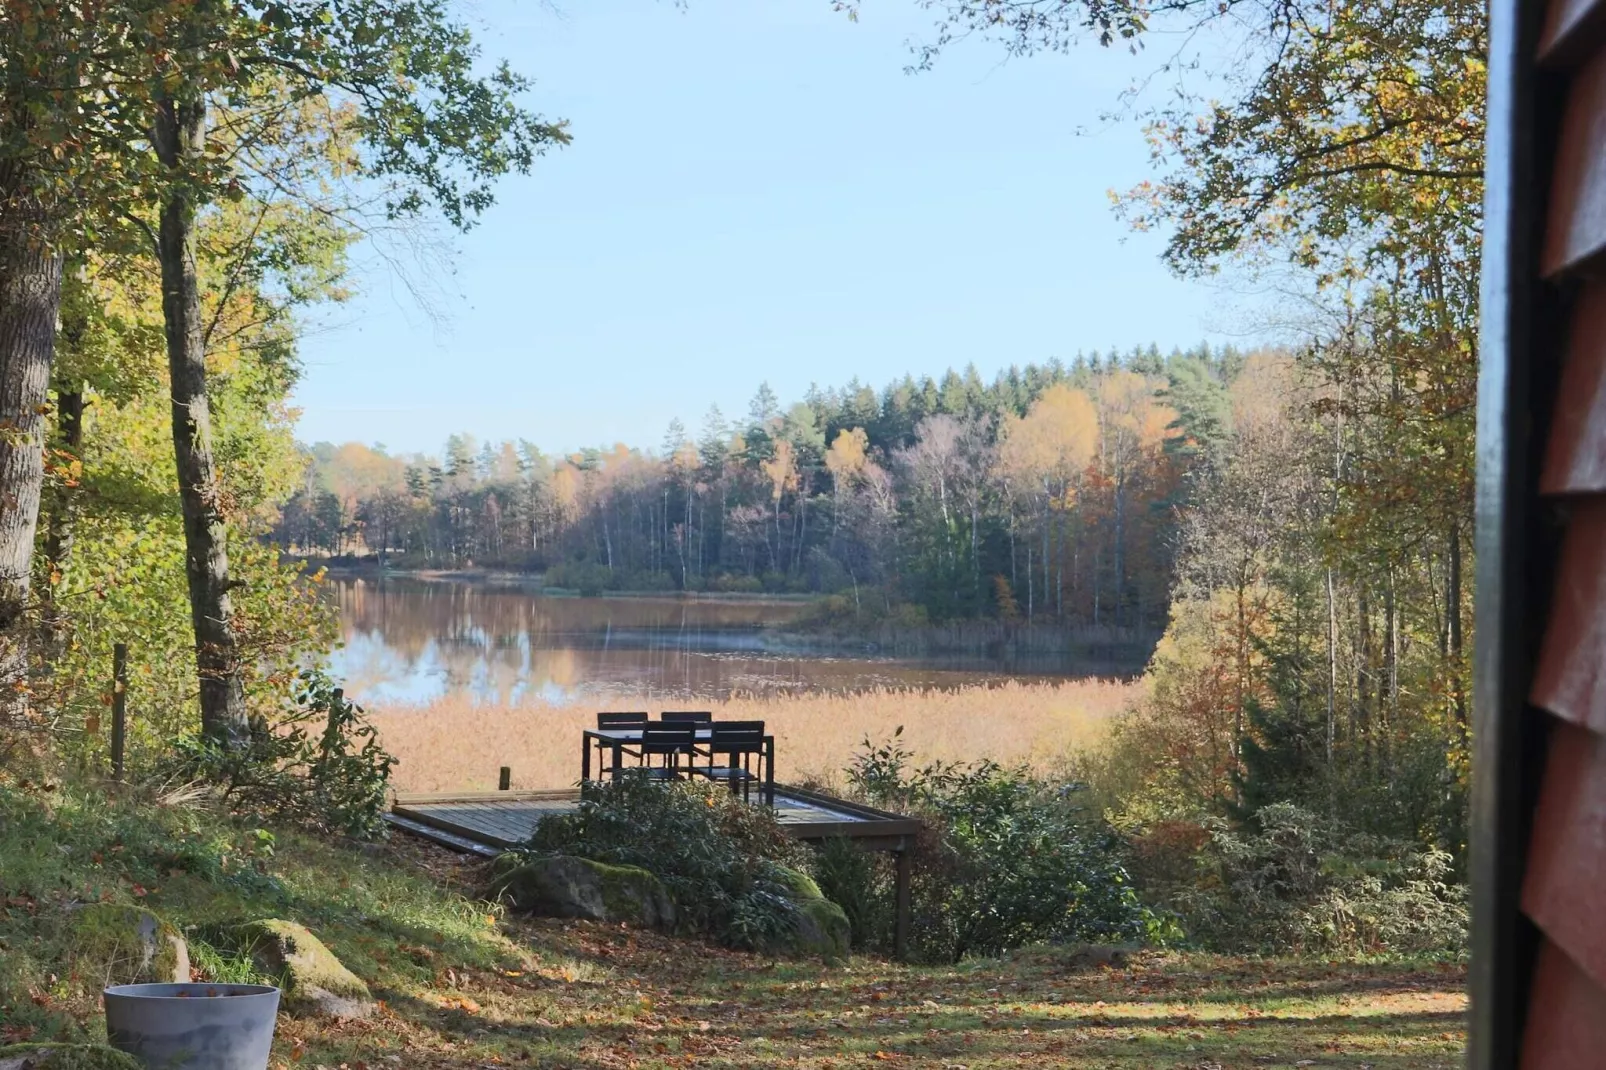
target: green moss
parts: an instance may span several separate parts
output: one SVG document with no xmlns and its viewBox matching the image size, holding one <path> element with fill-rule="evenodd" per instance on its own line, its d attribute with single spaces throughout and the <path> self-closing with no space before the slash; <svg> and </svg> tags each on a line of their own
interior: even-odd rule
<svg viewBox="0 0 1606 1070">
<path fill-rule="evenodd" d="M 185 982 L 189 980 L 189 960 L 183 938 L 174 926 L 149 910 L 126 904 L 99 903 L 86 906 L 71 916 L 70 957 L 77 971 L 112 984 Z"/>
<path fill-rule="evenodd" d="M 348 969 L 335 954 L 303 925 L 282 919 L 266 919 L 247 923 L 237 928 L 238 939 L 249 951 L 262 972 L 279 979 L 289 1002 L 326 994 L 343 999 L 365 1001 L 372 998 L 367 984 Z"/>
<path fill-rule="evenodd" d="M 142 1066 L 134 1057 L 105 1046 L 43 1043 L 31 1043 L 0 1048 L 0 1070 L 67 1070 L 142 1070 Z"/>
<path fill-rule="evenodd" d="M 642 867 L 603 863 L 577 856 L 558 855 L 530 860 L 516 865 L 505 862 L 497 866 L 491 894 L 523 910 L 546 916 L 587 918 L 592 920 L 624 922 L 652 927 L 672 928 L 675 920 L 675 905 L 660 878 Z"/>
<path fill-rule="evenodd" d="M 640 867 L 587 862 L 600 878 L 603 899 L 610 917 L 625 918 L 644 915 L 652 899 L 666 894 L 660 881 L 654 874 Z"/>
<path fill-rule="evenodd" d="M 788 893 L 792 898 L 801 901 L 824 899 L 823 893 L 813 878 L 798 870 L 787 867 L 777 867 L 778 875 L 781 881 L 788 888 Z"/>
<path fill-rule="evenodd" d="M 828 960 L 845 959 L 850 951 L 851 928 L 845 913 L 840 906 L 822 898 L 796 900 L 796 905 L 799 912 L 799 924 L 796 930 L 794 948 L 798 953 L 818 955 Z"/>
</svg>

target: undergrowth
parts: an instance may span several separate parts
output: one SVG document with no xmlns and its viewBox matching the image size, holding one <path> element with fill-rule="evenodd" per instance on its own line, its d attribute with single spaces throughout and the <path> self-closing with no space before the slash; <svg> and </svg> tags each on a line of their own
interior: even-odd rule
<svg viewBox="0 0 1606 1070">
<path fill-rule="evenodd" d="M 734 947 L 762 949 L 783 941 L 797 923 L 786 870 L 806 867 L 809 853 L 784 832 L 771 810 L 746 803 L 723 787 L 690 783 L 661 784 L 642 777 L 627 776 L 615 781 L 585 787 L 577 809 L 542 821 L 526 850 L 533 855 L 570 854 L 609 864 L 639 866 L 661 879 L 675 902 L 681 923 L 690 930 L 706 933 Z"/>
<path fill-rule="evenodd" d="M 445 963 L 459 969 L 526 970 L 533 958 L 498 931 L 494 908 L 438 887 L 428 877 L 290 828 L 271 829 L 150 792 L 74 780 L 28 783 L 0 782 L 0 1044 L 34 1040 L 95 1041 L 105 1037 L 98 997 L 104 978 L 72 959 L 75 912 L 89 903 L 129 904 L 149 909 L 184 931 L 189 944 L 195 978 L 230 983 L 253 980 L 251 963 L 217 935 L 248 919 L 283 916 L 310 926 L 358 975 L 370 980 L 381 998 L 430 986 Z"/>
</svg>

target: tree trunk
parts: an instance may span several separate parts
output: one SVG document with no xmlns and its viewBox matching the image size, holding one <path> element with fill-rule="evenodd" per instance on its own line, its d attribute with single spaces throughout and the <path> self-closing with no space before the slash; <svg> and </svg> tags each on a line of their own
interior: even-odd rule
<svg viewBox="0 0 1606 1070">
<path fill-rule="evenodd" d="M 975 612 L 979 614 L 982 610 L 982 598 L 980 593 L 979 570 L 979 550 L 978 545 L 979 531 L 978 504 L 972 499 L 970 510 L 971 529 L 970 533 L 972 574 L 972 593 Z"/>
<path fill-rule="evenodd" d="M 807 539 L 807 510 L 808 496 L 804 487 L 795 498 L 797 524 L 795 540 L 792 550 L 792 570 L 795 575 L 802 576 L 802 555 Z"/>
<path fill-rule="evenodd" d="M 1373 717 L 1371 707 L 1372 691 L 1370 681 L 1375 672 L 1375 659 L 1369 591 L 1365 583 L 1357 585 L 1357 640 L 1356 663 L 1353 676 L 1354 681 L 1353 734 L 1361 749 L 1362 756 L 1369 768 L 1372 760 L 1372 737 Z"/>
<path fill-rule="evenodd" d="M 1462 568 L 1461 536 L 1458 524 L 1452 523 L 1449 534 L 1448 563 L 1446 587 L 1448 646 L 1451 663 L 1453 703 L 1457 721 L 1463 732 L 1467 730 L 1467 703 L 1463 685 Z"/>
<path fill-rule="evenodd" d="M 186 567 L 195 639 L 203 735 L 231 748 L 245 741 L 248 729 L 239 657 L 233 628 L 226 525 L 213 453 L 198 283 L 194 253 L 196 204 L 186 174 L 204 150 L 205 104 L 200 100 L 168 100 L 158 106 L 154 135 L 158 156 L 171 173 L 172 184 L 162 206 L 158 242 L 163 288 L 163 306 L 172 395 L 173 439 L 186 541 Z"/>
<path fill-rule="evenodd" d="M 43 454 L 47 400 L 61 292 L 63 258 L 49 243 L 47 211 L 28 194 L 20 165 L 0 166 L 0 723 L 19 718 L 27 711 L 28 610 L 32 559 L 44 475 Z"/>
<path fill-rule="evenodd" d="M 1026 569 L 1028 578 L 1028 624 L 1034 623 L 1035 601 L 1035 573 L 1032 560 L 1033 547 L 1029 538 L 1026 543 L 1027 557 Z"/>
<path fill-rule="evenodd" d="M 71 554 L 78 511 L 78 492 L 63 480 L 54 484 L 50 497 L 45 539 L 45 565 L 46 585 L 41 594 L 41 631 L 44 647 L 43 655 L 47 663 L 56 662 L 65 650 L 67 635 L 66 619 L 55 596 L 55 588 Z M 53 463 L 62 468 L 81 458 L 82 438 L 83 395 L 80 389 L 58 388 L 56 434 Z"/>
<path fill-rule="evenodd" d="M 1114 624 L 1117 629 L 1124 623 L 1123 610 L 1126 594 L 1125 521 L 1125 478 L 1124 464 L 1120 451 L 1117 452 L 1117 470 L 1114 491 L 1114 545 L 1113 549 L 1114 585 Z"/>
<path fill-rule="evenodd" d="M 1328 671 L 1326 683 L 1326 718 L 1325 751 L 1326 765 L 1331 784 L 1336 728 L 1336 707 L 1338 676 L 1337 644 L 1338 628 L 1333 570 L 1329 566 L 1326 570 L 1326 591 L 1328 658 Z"/>
</svg>

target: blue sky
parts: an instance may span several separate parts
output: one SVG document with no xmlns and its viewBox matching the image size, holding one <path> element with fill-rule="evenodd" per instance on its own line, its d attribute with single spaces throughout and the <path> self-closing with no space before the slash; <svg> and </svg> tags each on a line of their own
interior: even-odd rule
<svg viewBox="0 0 1606 1070">
<path fill-rule="evenodd" d="M 954 46 L 932 73 L 906 75 L 907 41 L 931 25 L 913 0 L 866 0 L 859 23 L 831 11 L 829 0 L 692 0 L 685 11 L 664 0 L 484 0 L 467 9 L 489 57 L 503 57 L 537 81 L 530 101 L 548 117 L 570 119 L 574 144 L 540 160 L 531 176 L 507 178 L 478 229 L 452 240 L 452 267 L 429 280 L 431 315 L 377 256 L 359 256 L 358 298 L 327 314 L 302 345 L 306 377 L 297 392 L 301 440 L 380 442 L 393 451 L 434 450 L 455 430 L 485 439 L 526 438 L 553 452 L 616 441 L 655 447 L 675 416 L 695 430 L 711 402 L 736 415 L 765 379 L 788 402 L 813 383 L 882 382 L 974 362 L 986 377 L 1003 366 L 1117 346 L 1246 340 L 1233 300 L 1211 285 L 1174 279 L 1159 262 L 1160 236 L 1131 234 L 1111 213 L 1107 192 L 1148 176 L 1146 148 L 1135 124 L 1100 122 L 1128 81 L 1150 70 L 1155 60 L 1087 46 L 1072 54 L 1003 63 L 998 49 L 980 42 Z"/>
</svg>

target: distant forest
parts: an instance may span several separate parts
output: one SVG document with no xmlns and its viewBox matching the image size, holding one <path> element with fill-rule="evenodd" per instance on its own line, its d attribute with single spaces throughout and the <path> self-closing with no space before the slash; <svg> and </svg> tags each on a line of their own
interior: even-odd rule
<svg viewBox="0 0 1606 1070">
<path fill-rule="evenodd" d="M 548 584 L 591 593 L 612 590 L 827 593 L 847 599 L 855 614 L 905 612 L 929 620 L 987 617 L 1157 632 L 1165 626 L 1182 517 L 1195 475 L 1221 447 L 1232 429 L 1233 395 L 1251 387 L 1255 369 L 1283 358 L 1204 345 L 1163 355 L 1156 347 L 1010 368 L 987 383 L 973 366 L 934 378 L 905 377 L 878 390 L 854 380 L 839 388 L 813 388 L 788 406 L 763 384 L 740 420 L 711 407 L 696 435 L 674 420 L 658 450 L 618 445 L 551 457 L 527 442 L 479 443 L 469 434 L 452 434 L 440 456 L 394 456 L 368 445 L 318 443 L 307 450 L 303 483 L 286 505 L 272 535 L 284 548 L 312 555 L 369 557 L 394 567 L 440 569 L 482 567 L 546 573 Z"/>
</svg>

